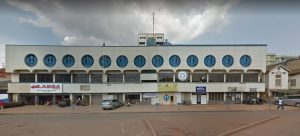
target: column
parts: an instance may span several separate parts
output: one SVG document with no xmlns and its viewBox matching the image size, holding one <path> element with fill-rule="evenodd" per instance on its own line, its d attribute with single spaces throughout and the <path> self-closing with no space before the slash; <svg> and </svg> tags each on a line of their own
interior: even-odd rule
<svg viewBox="0 0 300 136">
<path fill-rule="evenodd" d="M 103 73 L 102 79 L 103 83 L 107 83 L 107 74 Z"/>
<path fill-rule="evenodd" d="M 39 102 L 38 101 L 38 95 L 36 95 L 35 98 L 35 105 L 37 106 Z"/>
<path fill-rule="evenodd" d="M 227 94 L 228 93 L 224 92 L 224 97 L 223 101 L 225 102 L 226 100 Z"/>
<path fill-rule="evenodd" d="M 241 73 L 241 83 L 243 83 L 243 75 L 245 74 Z"/>
<path fill-rule="evenodd" d="M 125 93 L 123 93 L 123 102 L 127 101 L 126 100 Z"/>
<path fill-rule="evenodd" d="M 92 106 L 92 94 L 89 94 L 89 106 Z"/>
<path fill-rule="evenodd" d="M 55 83 L 55 74 L 53 74 L 53 83 Z"/>
<path fill-rule="evenodd" d="M 125 76 L 123 72 L 122 75 L 123 80 L 122 78 L 124 84 L 125 82 Z"/>
<path fill-rule="evenodd" d="M 35 73 L 35 82 L 37 82 L 37 73 Z"/>
<path fill-rule="evenodd" d="M 176 73 L 174 73 L 173 76 L 173 82 L 176 82 Z"/>
<path fill-rule="evenodd" d="M 260 78 L 261 74 L 260 72 L 258 75 L 258 82 L 260 82 Z"/>
<path fill-rule="evenodd" d="M 142 102 L 142 93 L 140 93 L 140 102 Z"/>
<path fill-rule="evenodd" d="M 73 83 L 73 74 L 70 73 L 71 77 L 71 83 Z"/>
<path fill-rule="evenodd" d="M 73 104 L 74 102 L 73 98 L 73 94 L 69 94 L 70 103 Z"/>
<path fill-rule="evenodd" d="M 226 82 L 226 73 L 224 73 L 224 82 Z"/>
<path fill-rule="evenodd" d="M 207 72 L 207 82 L 209 82 L 209 74 Z"/>
<path fill-rule="evenodd" d="M 258 91 L 257 93 L 257 97 L 260 97 L 260 93 Z"/>
<path fill-rule="evenodd" d="M 13 94 L 13 101 L 15 102 L 19 102 L 19 94 Z"/>
<path fill-rule="evenodd" d="M 188 74 L 190 75 L 190 82 L 192 82 L 192 73 Z"/>
<path fill-rule="evenodd" d="M 89 75 L 88 73 L 89 77 L 89 83 L 91 83 L 91 78 L 92 78 L 90 73 Z"/>
<path fill-rule="evenodd" d="M 244 98 L 243 97 L 243 92 L 241 92 L 241 102 L 243 103 Z"/>
</svg>

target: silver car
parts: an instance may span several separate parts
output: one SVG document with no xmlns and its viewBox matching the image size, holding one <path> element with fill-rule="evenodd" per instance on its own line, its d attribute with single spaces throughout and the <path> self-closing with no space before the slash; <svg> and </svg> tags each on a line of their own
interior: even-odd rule
<svg viewBox="0 0 300 136">
<path fill-rule="evenodd" d="M 112 99 L 110 100 L 104 100 L 102 101 L 100 106 L 102 106 L 100 107 L 104 109 L 102 110 L 111 109 L 115 109 L 115 108 L 123 106 L 123 103 L 121 102 L 117 99 Z"/>
</svg>

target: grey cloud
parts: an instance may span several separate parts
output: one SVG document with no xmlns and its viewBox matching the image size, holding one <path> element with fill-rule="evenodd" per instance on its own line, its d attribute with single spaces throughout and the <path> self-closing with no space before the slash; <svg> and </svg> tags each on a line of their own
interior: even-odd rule
<svg viewBox="0 0 300 136">
<path fill-rule="evenodd" d="M 228 10 L 238 2 L 237 0 L 216 0 L 212 1 L 184 0 L 179 1 L 167 0 L 156 0 L 152 1 L 140 0 L 133 0 L 99 1 L 93 0 L 89 1 L 57 0 L 45 0 L 37 2 L 26 0 L 16 0 L 12 1 L 6 1 L 11 5 L 19 8 L 25 11 L 30 12 L 36 16 L 33 20 L 32 18 L 20 17 L 20 22 L 25 23 L 29 23 L 37 27 L 44 27 L 51 28 L 54 32 L 60 36 L 65 37 L 66 40 L 62 41 L 62 44 L 68 45 L 72 44 L 73 45 L 86 43 L 89 44 L 102 44 L 104 41 L 108 43 L 122 45 L 131 45 L 137 43 L 137 34 L 143 32 L 152 32 L 152 12 L 155 12 L 155 31 L 165 33 L 165 37 L 175 42 L 181 42 L 190 40 L 198 37 L 208 31 L 218 31 L 229 22 L 227 15 Z"/>
</svg>

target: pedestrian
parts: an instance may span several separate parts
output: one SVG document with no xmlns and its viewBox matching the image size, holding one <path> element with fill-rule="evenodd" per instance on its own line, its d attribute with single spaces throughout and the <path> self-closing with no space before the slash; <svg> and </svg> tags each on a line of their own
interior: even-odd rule
<svg viewBox="0 0 300 136">
<path fill-rule="evenodd" d="M 0 102 L 0 107 L 2 112 L 4 109 L 4 101 L 3 103 L 1 99 Z"/>
<path fill-rule="evenodd" d="M 277 109 L 280 110 L 284 110 L 284 106 L 283 99 L 281 97 L 278 101 L 278 104 Z"/>
</svg>

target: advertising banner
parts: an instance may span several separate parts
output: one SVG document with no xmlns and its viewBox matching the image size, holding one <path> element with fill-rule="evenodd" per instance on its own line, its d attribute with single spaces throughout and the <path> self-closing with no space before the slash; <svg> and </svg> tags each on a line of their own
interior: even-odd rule
<svg viewBox="0 0 300 136">
<path fill-rule="evenodd" d="M 206 87 L 204 86 L 196 86 L 196 92 L 199 93 L 206 93 Z"/>
<path fill-rule="evenodd" d="M 158 92 L 178 92 L 178 85 L 175 83 L 159 83 L 158 86 Z"/>
<path fill-rule="evenodd" d="M 62 84 L 56 83 L 33 83 L 31 84 L 30 85 L 30 92 L 33 93 L 62 93 Z"/>
</svg>

